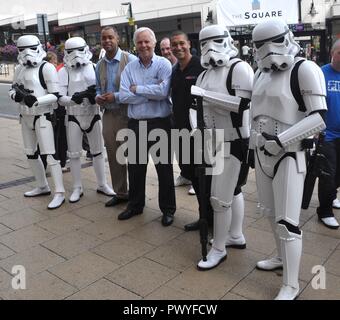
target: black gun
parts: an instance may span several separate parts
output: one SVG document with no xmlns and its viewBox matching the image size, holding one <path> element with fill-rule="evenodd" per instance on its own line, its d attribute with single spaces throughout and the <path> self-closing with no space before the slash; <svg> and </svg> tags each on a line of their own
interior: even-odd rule
<svg viewBox="0 0 340 320">
<path fill-rule="evenodd" d="M 72 100 L 76 103 L 79 104 L 81 104 L 84 98 L 88 98 L 88 99 L 91 104 L 95 104 L 96 103 L 95 99 L 96 95 L 96 86 L 94 85 L 90 85 L 85 91 L 79 92 L 74 93 L 71 99 Z"/>
<path fill-rule="evenodd" d="M 207 165 L 204 158 L 204 131 L 205 127 L 204 123 L 203 104 L 203 97 L 196 97 L 197 105 L 197 127 L 201 133 L 202 145 L 202 156 L 201 163 L 196 169 L 196 173 L 198 177 L 199 187 L 199 217 L 200 237 L 201 249 L 203 261 L 207 261 L 208 230 L 208 214 L 207 209 L 206 184 L 206 171 Z"/>
<path fill-rule="evenodd" d="M 303 194 L 302 205 L 301 204 L 302 209 L 308 209 L 314 188 L 316 180 L 316 178 L 323 176 L 326 177 L 330 177 L 330 169 L 329 165 L 328 160 L 322 152 L 323 143 L 325 134 L 324 132 L 320 132 L 315 149 L 311 155 L 307 153 L 307 171 L 304 184 L 304 190 Z"/>
<path fill-rule="evenodd" d="M 24 100 L 25 98 L 25 97 L 29 96 L 34 92 L 33 90 L 25 89 L 23 84 L 19 85 L 20 84 L 16 83 L 12 85 L 12 90 L 13 88 L 16 92 L 15 100 L 16 102 L 20 102 Z"/>
</svg>

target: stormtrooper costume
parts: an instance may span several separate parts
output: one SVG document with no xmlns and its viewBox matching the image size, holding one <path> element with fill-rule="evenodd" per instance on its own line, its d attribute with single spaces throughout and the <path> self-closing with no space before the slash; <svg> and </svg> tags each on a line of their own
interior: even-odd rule
<svg viewBox="0 0 340 320">
<path fill-rule="evenodd" d="M 276 241 L 278 256 L 257 263 L 257 269 L 270 270 L 283 268 L 283 285 L 276 299 L 281 300 L 291 300 L 296 298 L 299 292 L 298 276 L 302 247 L 302 232 L 299 228 L 299 220 L 306 167 L 305 153 L 302 146 L 303 140 L 325 128 L 323 115 L 327 109 L 325 97 L 326 93 L 324 76 L 321 70 L 314 62 L 295 57 L 300 49 L 287 25 L 282 20 L 268 20 L 256 26 L 253 31 L 253 40 L 256 51 L 255 58 L 259 68 L 255 75 L 254 85 L 253 89 L 251 114 L 252 124 L 250 147 L 254 149 L 256 178 L 259 201 L 262 212 L 270 218 L 272 228 Z M 299 87 L 299 94 L 302 102 L 298 103 L 293 93 L 291 83 L 294 76 L 294 70 L 299 62 L 298 71 L 295 78 Z"/>
<path fill-rule="evenodd" d="M 24 35 L 19 38 L 17 42 L 19 66 L 15 69 L 14 79 L 12 88 L 9 92 L 10 98 L 19 103 L 20 119 L 25 153 L 39 187 L 25 193 L 24 196 L 28 197 L 32 197 L 51 194 L 45 174 L 45 170 L 37 149 L 39 143 L 40 153 L 47 155 L 47 163 L 50 167 L 52 177 L 55 187 L 55 194 L 53 200 L 48 204 L 48 209 L 54 209 L 60 207 L 65 200 L 62 176 L 62 171 L 59 162 L 54 158 L 55 150 L 53 127 L 52 128 L 51 117 L 56 106 L 56 102 L 58 98 L 58 78 L 56 69 L 53 65 L 42 60 L 47 55 L 38 38 L 32 35 Z"/>
<path fill-rule="evenodd" d="M 93 165 L 97 180 L 97 192 L 110 196 L 114 195 L 113 190 L 108 186 L 105 174 L 104 144 L 102 134 L 102 124 L 100 110 L 94 99 L 95 97 L 94 87 L 96 83 L 95 72 L 94 67 L 91 61 L 92 55 L 84 39 L 80 37 L 75 37 L 68 39 L 65 43 L 64 60 L 65 66 L 58 71 L 60 92 L 59 104 L 66 107 L 67 113 L 66 120 L 66 125 L 68 149 L 68 156 L 70 159 L 70 167 L 73 180 L 73 191 L 69 199 L 71 203 L 77 202 L 83 194 L 83 189 L 81 181 L 81 170 L 82 140 L 83 134 L 87 134 L 91 153 L 93 156 Z M 92 85 L 92 93 L 87 97 L 79 97 L 76 93 L 82 93 L 87 90 Z"/>
<path fill-rule="evenodd" d="M 223 129 L 224 137 L 217 142 L 216 149 L 216 161 L 213 171 L 210 202 L 214 210 L 214 239 L 212 243 L 212 247 L 207 256 L 207 261 L 201 260 L 198 264 L 198 270 L 207 270 L 215 267 L 227 257 L 226 247 L 232 247 L 242 249 L 246 248 L 246 242 L 242 232 L 242 227 L 244 215 L 244 200 L 241 188 L 245 183 L 248 173 L 248 167 L 246 160 L 250 132 L 249 113 L 249 105 L 254 75 L 252 68 L 245 62 L 236 58 L 238 51 L 233 42 L 228 30 L 218 25 L 211 25 L 201 30 L 199 37 L 202 52 L 201 65 L 208 70 L 201 73 L 196 83 L 191 89 L 191 94 L 203 97 L 204 120 L 206 127 L 212 129 Z M 220 168 L 224 167 L 222 173 L 214 172 L 215 168 Z"/>
</svg>

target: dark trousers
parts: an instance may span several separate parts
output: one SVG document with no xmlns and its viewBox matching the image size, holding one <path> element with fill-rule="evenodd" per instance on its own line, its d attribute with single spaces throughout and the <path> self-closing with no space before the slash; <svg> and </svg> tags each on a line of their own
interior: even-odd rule
<svg viewBox="0 0 340 320">
<path fill-rule="evenodd" d="M 181 139 L 179 142 L 179 151 L 177 155 L 178 164 L 181 170 L 181 175 L 192 182 L 192 185 L 195 191 L 198 202 L 200 205 L 200 198 L 201 194 L 198 175 L 197 169 L 198 165 L 194 163 L 194 153 L 195 155 L 194 146 L 194 140 L 191 136 L 190 141 L 190 149 L 182 148 Z M 207 213 L 207 219 L 210 225 L 213 220 L 213 210 L 210 203 L 211 190 L 211 186 L 212 176 L 207 174 L 205 177 L 205 192 L 204 197 L 206 198 L 207 208 L 206 207 Z M 183 159 L 185 159 L 182 152 L 190 152 L 190 163 L 183 163 Z"/>
<path fill-rule="evenodd" d="M 330 170 L 330 176 L 328 177 L 320 176 L 318 186 L 319 207 L 317 208 L 317 212 L 320 217 L 330 217 L 334 216 L 332 209 L 332 203 L 335 198 L 337 193 L 337 189 L 340 185 L 340 137 L 330 142 L 324 142 L 321 152 L 323 153 L 328 161 Z"/>
<path fill-rule="evenodd" d="M 61 167 L 65 167 L 67 158 L 67 140 L 66 136 L 65 117 L 66 112 L 64 107 L 59 106 L 54 112 L 52 119 L 53 130 L 54 132 L 55 154 L 54 156 L 56 160 L 60 160 Z M 47 155 L 41 155 L 40 156 L 46 170 L 47 164 Z M 38 151 L 40 155 L 40 152 L 39 145 L 38 146 Z"/>
<path fill-rule="evenodd" d="M 164 214 L 174 214 L 176 210 L 175 194 L 171 151 L 170 144 L 170 133 L 171 127 L 169 118 L 157 118 L 153 119 L 147 120 L 147 135 L 154 129 L 162 129 L 167 133 L 168 139 L 168 155 L 166 163 L 161 162 L 155 165 L 157 173 L 159 185 L 159 190 L 158 197 L 160 210 Z M 133 146 L 137 155 L 135 164 L 131 163 L 131 159 L 129 159 L 130 151 L 128 151 L 128 167 L 129 189 L 129 201 L 128 208 L 135 211 L 141 212 L 145 205 L 145 188 L 148 156 L 144 164 L 139 157 L 141 145 L 139 145 L 139 126 L 141 121 L 130 119 L 128 123 L 128 128 L 132 130 L 135 134 L 136 142 Z M 157 141 L 146 141 L 146 151 L 147 156 L 151 147 L 157 143 Z"/>
<path fill-rule="evenodd" d="M 60 162 L 61 167 L 65 167 L 67 158 L 67 140 L 66 133 L 65 120 L 65 116 L 66 112 L 64 107 L 58 106 L 58 107 L 55 112 L 56 122 L 54 128 L 54 136 L 56 152 L 56 159 L 61 161 Z"/>
</svg>

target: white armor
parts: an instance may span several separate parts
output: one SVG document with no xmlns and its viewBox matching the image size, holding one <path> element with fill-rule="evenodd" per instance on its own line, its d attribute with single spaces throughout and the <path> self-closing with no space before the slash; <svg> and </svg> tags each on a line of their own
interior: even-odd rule
<svg viewBox="0 0 340 320">
<path fill-rule="evenodd" d="M 65 49 L 64 62 L 67 68 L 79 68 L 80 66 L 84 66 L 90 63 L 90 61 L 92 57 L 92 53 L 90 51 L 88 46 L 83 38 L 79 37 L 75 37 L 68 39 L 65 43 Z"/>
<path fill-rule="evenodd" d="M 85 91 L 91 86 L 95 86 L 96 82 L 94 66 L 90 60 L 90 55 L 86 54 L 88 49 L 85 40 L 79 37 L 74 37 L 66 41 L 65 46 L 65 54 L 64 58 L 65 66 L 58 72 L 60 88 L 60 94 L 59 103 L 66 107 L 67 114 L 66 119 L 66 123 L 68 150 L 68 155 L 70 159 L 70 163 L 71 173 L 73 177 L 73 192 L 69 200 L 73 203 L 78 201 L 83 194 L 83 190 L 81 180 L 81 166 L 80 157 L 82 153 L 82 142 L 83 134 L 86 133 L 89 143 L 91 153 L 93 156 L 93 164 L 96 175 L 98 187 L 97 191 L 109 195 L 114 195 L 113 191 L 107 184 L 105 173 L 104 144 L 102 134 L 102 127 L 101 114 L 98 105 L 91 101 L 86 97 L 78 104 L 73 100 L 74 94 Z"/>
<path fill-rule="evenodd" d="M 324 77 L 320 69 L 314 62 L 304 60 L 298 68 L 297 79 L 304 104 L 299 106 L 293 94 L 290 84 L 294 67 L 302 59 L 294 57 L 299 50 L 291 49 L 297 45 L 291 35 L 286 24 L 280 21 L 275 22 L 267 21 L 255 27 L 253 31 L 253 39 L 257 46 L 256 57 L 259 67 L 255 77 L 252 98 L 251 116 L 252 120 L 251 141 L 250 145 L 255 149 L 255 166 L 257 187 L 260 205 L 264 213 L 269 216 L 278 249 L 278 257 L 258 262 L 257 267 L 263 270 L 272 270 L 283 266 L 283 285 L 276 299 L 295 299 L 299 292 L 298 277 L 302 246 L 302 232 L 298 229 L 306 167 L 305 155 L 301 145 L 302 140 L 325 128 L 324 122 L 319 112 L 327 109 L 325 97 L 326 93 Z M 266 50 L 272 52 L 279 52 L 281 54 L 264 56 Z M 275 51 L 273 47 L 280 45 L 280 50 Z"/>
<path fill-rule="evenodd" d="M 32 197 L 51 193 L 47 182 L 43 165 L 37 151 L 37 146 L 39 143 L 40 154 L 47 154 L 47 162 L 51 169 L 51 173 L 55 186 L 55 196 L 48 206 L 49 209 L 54 209 L 60 206 L 64 201 L 64 189 L 60 164 L 53 156 L 55 152 L 53 128 L 50 119 L 56 104 L 59 89 L 57 73 L 55 67 L 51 64 L 42 60 L 46 55 L 37 37 L 32 35 L 26 35 L 19 38 L 17 44 L 19 52 L 18 59 L 20 65 L 16 68 L 14 76 L 13 87 L 9 92 L 10 97 L 14 100 L 19 103 L 20 120 L 22 127 L 22 132 L 25 152 L 34 175 L 38 183 L 38 187 L 31 191 L 26 192 L 24 196 Z M 43 87 L 42 81 L 44 81 L 46 88 Z M 15 88 L 15 85 L 21 87 L 21 89 Z"/>
<path fill-rule="evenodd" d="M 216 162 L 213 172 L 211 191 L 211 204 L 214 210 L 214 237 L 212 248 L 207 256 L 207 261 L 200 260 L 197 268 L 207 270 L 215 267 L 226 258 L 226 246 L 241 248 L 245 248 L 246 244 L 242 231 L 242 226 L 244 214 L 244 200 L 241 191 L 242 182 L 241 173 L 246 176 L 248 171 L 245 165 L 245 156 L 250 132 L 249 113 L 249 106 L 254 74 L 250 66 L 239 59 L 229 59 L 237 55 L 237 50 L 233 45 L 233 41 L 226 29 L 216 24 L 202 29 L 199 36 L 202 49 L 201 65 L 208 69 L 201 74 L 197 80 L 196 86 L 192 86 L 191 94 L 203 97 L 204 122 L 208 129 L 224 129 L 224 140 L 219 142 L 216 148 L 225 152 L 216 152 Z M 214 174 L 216 168 L 221 168 L 221 164 L 223 168 L 222 174 Z M 228 79 L 230 79 L 230 88 L 227 88 Z"/>
<path fill-rule="evenodd" d="M 260 23 L 253 32 L 253 41 L 255 45 L 256 51 L 255 59 L 260 70 L 264 72 L 269 72 L 272 70 L 287 70 L 294 63 L 294 58 L 300 50 L 300 47 L 294 39 L 293 33 L 289 29 L 287 25 L 281 20 L 268 20 L 265 25 Z"/>
</svg>

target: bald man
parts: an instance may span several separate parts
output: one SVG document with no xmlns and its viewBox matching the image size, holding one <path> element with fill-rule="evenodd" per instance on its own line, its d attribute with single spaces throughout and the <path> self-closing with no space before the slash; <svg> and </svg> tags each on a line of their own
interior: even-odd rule
<svg viewBox="0 0 340 320">
<path fill-rule="evenodd" d="M 171 50 L 170 41 L 170 39 L 166 37 L 161 40 L 160 45 L 161 55 L 166 58 L 170 61 L 172 65 L 175 65 L 177 63 L 177 59 L 173 54 Z"/>
</svg>

